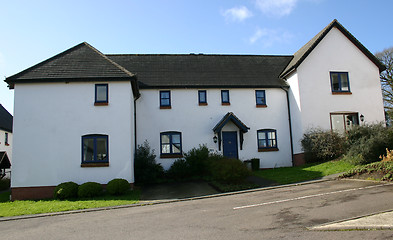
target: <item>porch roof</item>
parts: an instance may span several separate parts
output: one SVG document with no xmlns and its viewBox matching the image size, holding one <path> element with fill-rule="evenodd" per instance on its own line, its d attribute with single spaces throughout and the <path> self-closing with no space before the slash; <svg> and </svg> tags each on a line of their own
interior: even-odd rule
<svg viewBox="0 0 393 240">
<path fill-rule="evenodd" d="M 221 132 L 222 128 L 230 121 L 231 121 L 238 127 L 241 132 L 246 133 L 250 128 L 248 127 L 241 121 L 237 118 L 233 112 L 228 112 L 217 124 L 213 129 L 214 133 L 218 133 Z"/>
</svg>

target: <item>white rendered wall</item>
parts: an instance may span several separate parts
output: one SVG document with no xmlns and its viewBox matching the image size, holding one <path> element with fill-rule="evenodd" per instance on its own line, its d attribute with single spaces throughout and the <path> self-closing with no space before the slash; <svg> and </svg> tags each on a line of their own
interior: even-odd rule
<svg viewBox="0 0 393 240">
<path fill-rule="evenodd" d="M 244 134 L 243 150 L 240 150 L 239 133 L 238 136 L 238 152 L 240 160 L 247 160 L 253 158 L 261 158 L 261 168 L 270 168 L 292 165 L 286 94 L 284 90 L 280 89 L 265 89 L 267 108 L 256 108 L 255 89 L 229 89 L 230 101 L 231 106 L 221 106 L 221 89 L 160 89 L 163 90 L 171 90 L 171 109 L 159 109 L 159 89 L 152 90 L 142 89 L 140 99 L 137 100 L 137 138 L 138 144 L 142 144 L 146 139 L 157 156 L 156 160 L 167 170 L 176 159 L 160 158 L 160 133 L 168 131 L 178 131 L 182 133 L 182 149 L 185 153 L 194 147 L 198 147 L 201 144 L 206 144 L 208 148 L 218 151 L 218 145 L 213 142 L 213 129 L 218 122 L 229 112 L 233 112 L 242 122 L 250 128 L 248 132 Z M 274 152 L 258 152 L 257 139 L 257 130 L 267 128 L 277 130 L 278 147 L 280 151 Z M 207 90 L 207 106 L 198 106 L 198 90 Z M 228 124 L 222 131 L 236 129 L 234 125 Z"/>
<path fill-rule="evenodd" d="M 133 172 L 133 156 L 134 152 L 133 135 L 133 100 L 130 82 L 109 82 L 109 106 L 94 106 L 95 92 L 95 83 L 70 83 L 30 84 L 16 84 L 15 89 L 13 160 L 12 165 L 12 187 L 49 186 L 53 186 L 66 181 L 73 181 L 79 184 L 89 181 L 93 181 L 105 184 L 113 178 L 124 178 L 132 183 L 134 179 Z M 87 134 L 107 134 L 109 143 L 109 167 L 81 167 L 81 137 Z"/>
<path fill-rule="evenodd" d="M 325 129 L 331 129 L 330 120 L 330 113 L 343 111 L 352 112 L 357 112 L 365 116 L 365 123 L 384 122 L 384 113 L 382 95 L 378 67 L 371 61 L 348 39 L 337 29 L 333 28 L 302 63 L 297 70 L 299 93 L 300 108 L 302 129 L 306 131 L 311 128 L 319 127 Z M 331 90 L 330 71 L 348 72 L 351 95 L 333 95 Z M 289 80 L 292 91 L 296 92 L 296 81 Z M 294 154 L 299 153 L 300 145 L 294 147 Z M 299 136 L 297 133 L 294 137 L 294 142 L 299 142 Z M 292 114 L 296 114 L 296 109 L 291 108 Z M 293 117 L 294 120 L 299 117 Z"/>
</svg>

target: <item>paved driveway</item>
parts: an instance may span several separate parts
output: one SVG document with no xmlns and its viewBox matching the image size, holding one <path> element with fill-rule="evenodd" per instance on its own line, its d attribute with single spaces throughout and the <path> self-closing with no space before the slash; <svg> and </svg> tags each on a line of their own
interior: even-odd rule
<svg viewBox="0 0 393 240">
<path fill-rule="evenodd" d="M 369 182 L 340 180 L 281 188 L 227 196 L 130 208 L 30 219 L 4 222 L 0 222 L 0 232 L 3 239 L 151 239 L 288 239 L 392 239 L 393 231 L 388 230 L 382 231 L 310 231 L 306 228 L 325 223 L 386 210 L 393 208 L 393 185 Z"/>
</svg>

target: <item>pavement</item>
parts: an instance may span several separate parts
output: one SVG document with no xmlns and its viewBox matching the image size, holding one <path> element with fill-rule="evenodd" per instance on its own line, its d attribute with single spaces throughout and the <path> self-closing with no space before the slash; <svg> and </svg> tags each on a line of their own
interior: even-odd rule
<svg viewBox="0 0 393 240">
<path fill-rule="evenodd" d="M 180 201 L 190 201 L 198 199 L 219 197 L 227 195 L 247 193 L 247 192 L 262 191 L 277 188 L 283 188 L 298 185 L 311 184 L 319 182 L 336 180 L 339 174 L 334 174 L 318 180 L 308 181 L 300 183 L 284 185 L 279 185 L 272 181 L 254 176 L 248 179 L 261 187 L 259 188 L 229 193 L 220 193 L 206 182 L 200 181 L 177 183 L 165 183 L 147 187 L 142 189 L 142 193 L 140 199 L 140 203 L 135 205 L 114 207 L 95 209 L 87 209 L 79 211 L 70 211 L 70 213 L 84 212 L 105 210 L 117 208 L 127 207 L 142 206 L 148 204 L 159 204 Z M 342 220 L 311 227 L 308 228 L 309 230 L 318 231 L 351 230 L 393 230 L 393 208 L 387 211 L 374 213 L 364 216 L 358 216 L 354 218 Z M 41 214 L 25 216 L 21 216 L 6 218 L 0 218 L 0 222 L 19 219 L 57 215 L 55 212 L 48 214 Z M 58 215 L 67 214 L 67 212 L 60 212 Z M 364 180 L 356 180 L 359 181 L 366 181 Z"/>
</svg>

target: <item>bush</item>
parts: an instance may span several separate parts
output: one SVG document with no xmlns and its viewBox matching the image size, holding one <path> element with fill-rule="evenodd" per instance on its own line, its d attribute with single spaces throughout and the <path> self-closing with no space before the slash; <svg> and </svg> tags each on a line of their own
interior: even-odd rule
<svg viewBox="0 0 393 240">
<path fill-rule="evenodd" d="M 134 167 L 135 179 L 136 184 L 148 184 L 155 183 L 162 179 L 164 175 L 164 170 L 162 166 L 156 162 L 156 155 L 154 154 L 154 150 L 151 149 L 147 141 L 145 141 L 141 146 L 140 144 L 136 150 Z"/>
<path fill-rule="evenodd" d="M 386 148 L 386 155 L 380 156 L 381 162 L 384 162 L 393 161 L 393 150 L 388 150 L 388 148 Z"/>
<path fill-rule="evenodd" d="M 10 179 L 6 178 L 2 178 L 4 179 L 0 179 L 0 191 L 7 190 L 10 188 Z"/>
<path fill-rule="evenodd" d="M 102 185 L 96 182 L 87 182 L 79 186 L 78 191 L 78 197 L 85 198 L 89 198 L 98 196 L 102 194 L 103 190 Z"/>
<path fill-rule="evenodd" d="M 192 177 L 193 173 L 192 174 L 190 166 L 185 159 L 177 159 L 171 166 L 169 170 L 167 172 L 167 177 L 171 179 L 179 181 L 184 180 L 186 180 Z"/>
<path fill-rule="evenodd" d="M 380 156 L 384 154 L 387 148 L 392 149 L 393 147 L 393 129 L 385 127 L 381 124 L 374 124 L 370 125 L 356 126 L 347 133 L 349 148 L 347 155 L 351 157 L 357 157 L 358 161 L 357 160 L 356 164 L 366 164 L 378 161 Z"/>
<path fill-rule="evenodd" d="M 107 192 L 112 195 L 121 195 L 127 192 L 130 188 L 130 184 L 127 180 L 123 179 L 114 179 L 110 181 L 109 181 L 106 188 Z"/>
<path fill-rule="evenodd" d="M 206 145 L 200 145 L 199 148 L 194 148 L 192 149 L 188 152 L 184 154 L 184 158 L 188 165 L 190 173 L 194 176 L 203 176 L 207 174 L 208 163 L 209 151 Z"/>
<path fill-rule="evenodd" d="M 65 182 L 58 185 L 56 187 L 54 191 L 54 198 L 63 200 L 64 199 L 69 199 L 76 198 L 78 195 L 78 188 L 80 186 L 76 183 L 71 181 L 69 182 Z"/>
<path fill-rule="evenodd" d="M 328 130 L 312 129 L 303 135 L 301 142 L 303 150 L 305 154 L 305 159 L 307 163 L 316 162 L 323 162 L 331 160 L 337 158 L 345 153 L 345 137 L 335 132 Z"/>
<path fill-rule="evenodd" d="M 243 162 L 237 159 L 229 159 L 221 156 L 214 156 L 210 159 L 214 159 L 211 164 L 210 171 L 213 178 L 214 179 L 218 181 L 222 181 L 228 183 L 237 183 L 242 182 L 246 179 L 245 178 L 251 175 L 251 171 L 247 169 L 247 168 Z"/>
</svg>

